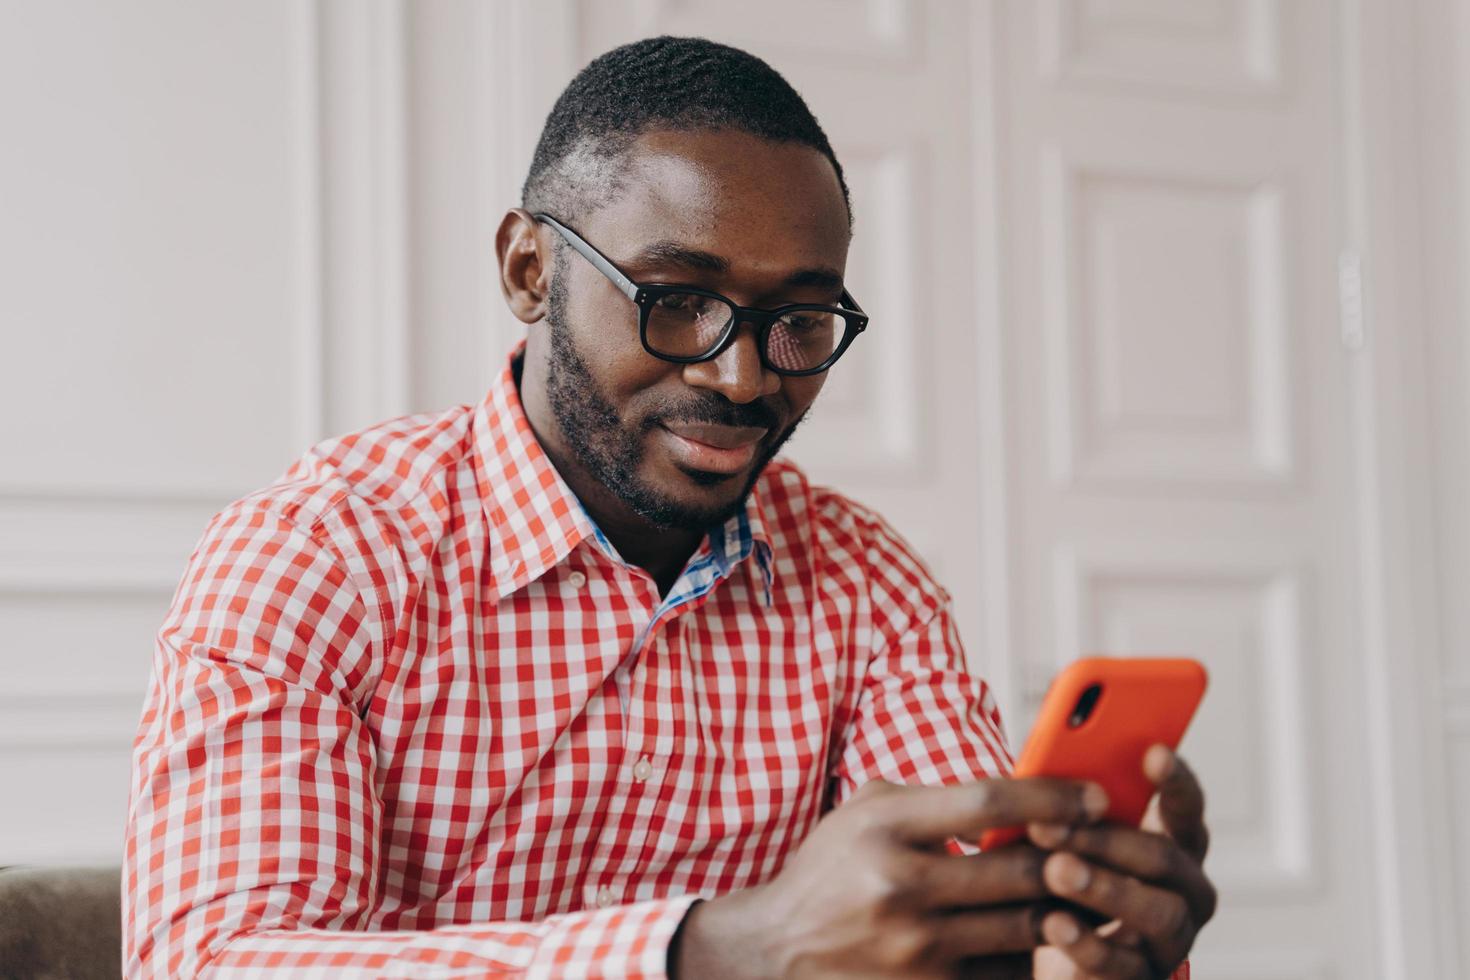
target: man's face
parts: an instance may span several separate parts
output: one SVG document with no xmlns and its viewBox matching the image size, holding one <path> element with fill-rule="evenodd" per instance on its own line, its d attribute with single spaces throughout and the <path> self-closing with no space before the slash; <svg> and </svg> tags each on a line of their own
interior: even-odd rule
<svg viewBox="0 0 1470 980">
<path fill-rule="evenodd" d="M 639 517 L 657 526 L 699 530 L 738 512 L 760 472 L 804 418 L 825 377 L 792 378 L 769 373 L 760 363 L 756 326 L 742 323 L 735 343 L 712 361 L 682 366 L 655 358 L 640 346 L 636 306 L 597 270 L 567 247 L 557 259 L 546 319 L 546 392 L 565 453 Z M 837 304 L 850 236 L 846 208 L 832 165 L 818 152 L 801 144 L 775 143 L 736 131 L 697 133 L 654 132 L 639 139 L 630 157 L 627 187 L 614 202 L 585 217 L 576 229 L 636 282 L 689 284 L 718 292 L 743 305 L 766 309 L 797 302 Z"/>
</svg>

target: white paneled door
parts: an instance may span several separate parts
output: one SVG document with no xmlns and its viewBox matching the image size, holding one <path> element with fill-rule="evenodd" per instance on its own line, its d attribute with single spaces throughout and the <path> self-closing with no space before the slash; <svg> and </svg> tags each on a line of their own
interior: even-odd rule
<svg viewBox="0 0 1470 980">
<path fill-rule="evenodd" d="M 1082 653 L 1191 654 L 1207 663 L 1214 684 L 1185 748 L 1209 789 L 1215 843 L 1209 869 L 1223 890 L 1222 911 L 1198 947 L 1199 975 L 1224 978 L 1378 976 L 1362 760 L 1368 747 L 1355 711 L 1365 696 L 1355 622 L 1356 519 L 1346 349 L 1338 331 L 1338 273 L 1346 198 L 1337 161 L 1343 144 L 1334 7 L 1321 3 L 1040 0 L 999 4 L 876 1 L 863 3 L 585 3 L 575 7 L 579 62 L 623 41 L 655 32 L 701 34 L 746 47 L 769 59 L 805 94 L 851 173 L 858 226 L 848 283 L 873 313 L 873 327 L 831 380 L 792 453 L 818 476 L 875 505 L 918 545 L 953 592 L 975 667 L 998 685 L 1018 742 L 1052 673 Z"/>
</svg>

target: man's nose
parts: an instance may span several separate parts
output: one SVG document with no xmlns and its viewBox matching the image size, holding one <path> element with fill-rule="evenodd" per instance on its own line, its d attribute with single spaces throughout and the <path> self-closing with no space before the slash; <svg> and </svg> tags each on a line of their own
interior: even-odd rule
<svg viewBox="0 0 1470 980">
<path fill-rule="evenodd" d="M 716 391 L 733 403 L 744 404 L 774 393 L 780 388 L 781 378 L 762 364 L 758 347 L 760 340 L 760 327 L 755 322 L 743 321 L 736 325 L 736 336 L 728 347 L 712 360 L 685 365 L 684 376 L 686 383 Z"/>
</svg>

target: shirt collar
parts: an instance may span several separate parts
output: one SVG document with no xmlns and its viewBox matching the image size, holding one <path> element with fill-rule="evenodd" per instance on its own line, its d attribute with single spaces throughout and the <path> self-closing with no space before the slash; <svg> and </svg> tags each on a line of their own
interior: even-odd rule
<svg viewBox="0 0 1470 980">
<path fill-rule="evenodd" d="M 497 601 L 519 590 L 562 561 L 584 540 L 606 540 L 540 445 L 526 417 L 517 386 L 516 375 L 526 342 L 516 344 L 486 397 L 477 408 L 473 422 L 476 478 L 489 540 L 490 584 Z M 723 577 L 743 559 L 755 554 L 769 605 L 774 572 L 771 543 L 758 485 L 748 496 L 743 509 L 708 534 L 708 544 Z"/>
<path fill-rule="evenodd" d="M 515 377 L 516 366 L 524 350 L 524 341 L 515 346 L 485 399 L 478 406 L 473 422 L 478 488 L 487 529 L 490 561 L 490 585 L 497 601 L 527 585 L 563 560 L 580 542 L 594 533 L 591 521 L 538 442 L 522 407 Z"/>
<path fill-rule="evenodd" d="M 711 528 L 708 537 L 711 554 L 721 578 L 727 576 L 735 566 L 753 554 L 761 574 L 766 606 L 771 605 L 771 590 L 774 574 L 771 545 L 763 513 L 760 490 L 758 484 L 748 496 L 743 510 L 731 517 L 721 526 Z"/>
</svg>

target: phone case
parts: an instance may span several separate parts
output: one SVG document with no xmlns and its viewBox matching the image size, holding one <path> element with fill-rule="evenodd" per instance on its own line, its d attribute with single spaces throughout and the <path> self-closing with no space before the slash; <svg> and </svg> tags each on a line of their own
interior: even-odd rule
<svg viewBox="0 0 1470 980">
<path fill-rule="evenodd" d="M 1125 658 L 1089 657 L 1071 663 L 1053 680 L 1013 774 L 1017 777 L 1041 776 L 1090 780 L 1105 788 L 1110 805 L 1104 820 L 1137 827 L 1156 788 L 1143 772 L 1142 761 L 1148 747 L 1159 742 L 1175 750 L 1184 734 L 1207 687 L 1207 673 L 1200 662 L 1185 658 Z M 980 842 L 984 850 L 1021 839 L 1024 827 L 987 830 Z M 1071 720 L 1085 692 L 1095 685 L 1100 688 L 1090 711 L 1078 724 Z"/>
</svg>

